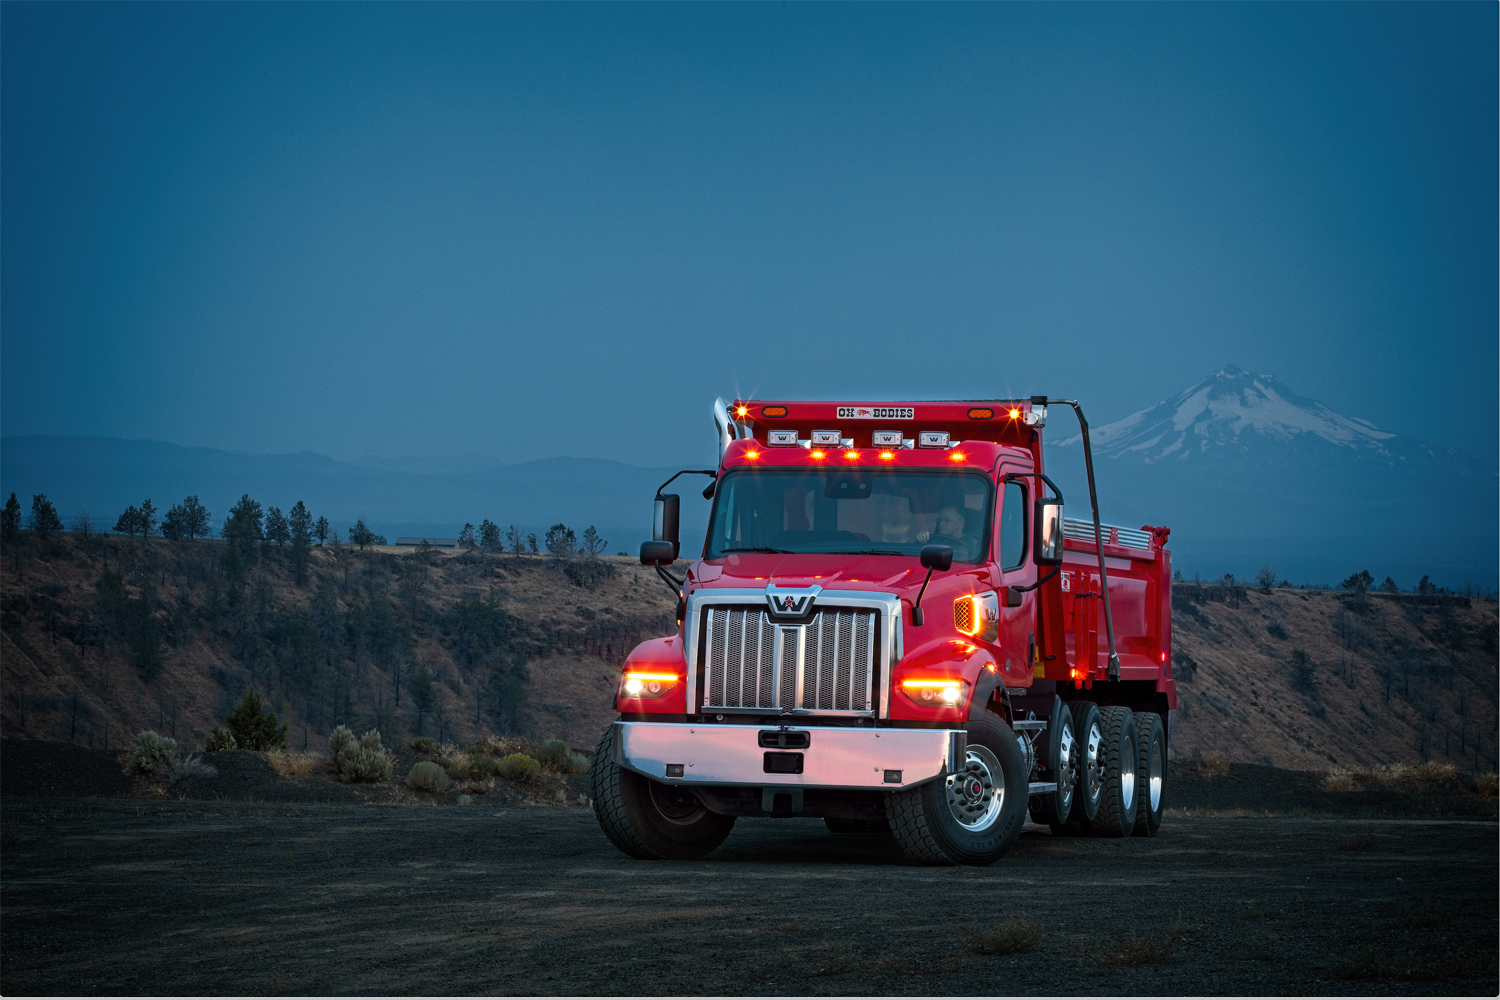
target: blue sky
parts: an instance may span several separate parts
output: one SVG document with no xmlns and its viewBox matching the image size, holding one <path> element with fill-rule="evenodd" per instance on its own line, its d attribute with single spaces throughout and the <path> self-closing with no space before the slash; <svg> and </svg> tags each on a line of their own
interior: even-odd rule
<svg viewBox="0 0 1500 1000">
<path fill-rule="evenodd" d="M 1096 423 L 1154 403 L 1228 362 L 1279 376 L 1298 392 L 1386 428 L 1465 448 L 1493 463 L 1497 447 L 1497 7 L 1493 4 L 834 5 L 30 4 L 0 4 L 0 416 L 4 434 L 100 434 L 262 452 L 313 450 L 336 456 L 481 453 L 512 461 L 566 453 L 657 465 L 712 457 L 708 408 L 713 396 L 919 398 L 1045 393 L 1082 398 Z"/>
</svg>

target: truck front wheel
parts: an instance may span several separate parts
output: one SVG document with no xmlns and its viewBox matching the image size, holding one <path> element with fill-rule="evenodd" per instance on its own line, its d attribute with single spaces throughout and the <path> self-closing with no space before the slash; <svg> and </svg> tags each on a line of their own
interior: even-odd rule
<svg viewBox="0 0 1500 1000">
<path fill-rule="evenodd" d="M 1014 732 L 1001 719 L 988 714 L 968 724 L 966 759 L 957 773 L 943 776 L 917 787 L 888 794 L 887 817 L 893 833 L 908 857 L 927 864 L 990 865 L 1013 847 L 1026 817 L 1029 787 L 1023 756 Z"/>
<path fill-rule="evenodd" d="M 734 825 L 734 818 L 710 812 L 690 789 L 658 782 L 622 768 L 614 762 L 614 726 L 608 727 L 595 752 L 589 776 L 596 816 L 604 833 L 623 853 L 642 860 L 693 860 L 708 854 L 724 841 Z"/>
</svg>

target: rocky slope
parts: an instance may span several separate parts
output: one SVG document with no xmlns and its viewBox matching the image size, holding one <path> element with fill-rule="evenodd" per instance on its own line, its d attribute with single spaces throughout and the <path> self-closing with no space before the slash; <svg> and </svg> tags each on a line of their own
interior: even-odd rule
<svg viewBox="0 0 1500 1000">
<path fill-rule="evenodd" d="M 425 733 L 453 743 L 509 732 L 562 737 L 587 749 L 608 719 L 620 662 L 635 642 L 672 629 L 673 598 L 657 578 L 627 558 L 603 558 L 592 571 L 544 557 L 373 553 L 333 547 L 312 551 L 306 584 L 297 585 L 287 553 L 273 549 L 240 563 L 224 543 L 64 537 L 50 544 L 26 536 L 0 554 L 0 667 L 4 667 L 0 733 L 117 749 L 144 727 L 167 733 L 194 750 L 251 683 L 288 723 L 291 749 L 322 746 L 334 725 L 379 726 L 391 744 Z M 1358 599 L 1334 593 L 1178 585 L 1174 604 L 1175 660 L 1181 698 L 1173 735 L 1172 755 L 1189 760 L 1216 753 L 1224 759 L 1306 770 L 1434 759 L 1472 771 L 1494 770 L 1496 754 L 1496 606 L 1493 600 L 1455 599 L 1422 606 L 1407 596 Z M 1292 685 L 1293 650 L 1303 650 L 1315 666 L 1305 692 Z M 431 699 L 421 697 L 423 675 L 431 677 Z"/>
</svg>

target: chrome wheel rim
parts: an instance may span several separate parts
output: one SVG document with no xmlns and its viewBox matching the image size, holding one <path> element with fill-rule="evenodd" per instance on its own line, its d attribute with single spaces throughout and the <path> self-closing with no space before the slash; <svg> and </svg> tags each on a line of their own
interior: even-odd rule
<svg viewBox="0 0 1500 1000">
<path fill-rule="evenodd" d="M 1159 742 L 1153 741 L 1150 754 L 1149 765 L 1148 790 L 1150 807 L 1153 814 L 1159 811 L 1161 802 L 1163 779 L 1162 753 Z"/>
<path fill-rule="evenodd" d="M 1065 718 L 1060 728 L 1058 747 L 1058 769 L 1057 778 L 1061 800 L 1059 813 L 1065 819 L 1072 805 L 1077 779 L 1077 746 L 1071 722 Z"/>
<path fill-rule="evenodd" d="M 1004 776 L 998 760 L 991 751 L 980 745 L 969 745 L 963 770 L 946 778 L 945 795 L 951 813 L 960 826 L 971 832 L 983 832 L 998 822 L 1003 807 L 1006 790 Z"/>
<path fill-rule="evenodd" d="M 1126 814 L 1131 814 L 1135 806 L 1135 796 L 1136 774 L 1133 768 L 1131 770 L 1123 771 L 1120 776 L 1121 798 L 1121 803 Z"/>
<path fill-rule="evenodd" d="M 1091 806 L 1096 806 L 1101 796 L 1104 777 L 1101 753 L 1102 733 L 1097 722 L 1090 724 L 1087 740 L 1084 745 L 1084 783 L 1087 799 Z"/>
</svg>

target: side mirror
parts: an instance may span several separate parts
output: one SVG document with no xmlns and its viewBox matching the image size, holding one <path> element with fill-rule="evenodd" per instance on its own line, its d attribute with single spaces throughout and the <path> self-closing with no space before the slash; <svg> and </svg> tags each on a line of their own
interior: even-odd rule
<svg viewBox="0 0 1500 1000">
<path fill-rule="evenodd" d="M 642 543 L 640 553 L 640 560 L 643 565 L 669 566 L 675 561 L 676 555 L 675 546 L 671 543 L 664 541 L 651 541 Z"/>
<path fill-rule="evenodd" d="M 1035 563 L 1039 566 L 1057 566 L 1063 562 L 1063 504 L 1055 498 L 1043 498 L 1036 501 L 1034 522 L 1035 534 L 1033 549 Z"/>
<path fill-rule="evenodd" d="M 924 545 L 920 552 L 919 559 L 922 566 L 930 570 L 946 571 L 951 567 L 954 555 L 952 547 L 940 544 Z"/>
<path fill-rule="evenodd" d="M 666 494 L 657 496 L 655 503 L 653 540 L 671 543 L 675 553 L 679 544 L 680 496 L 676 494 Z"/>
</svg>

